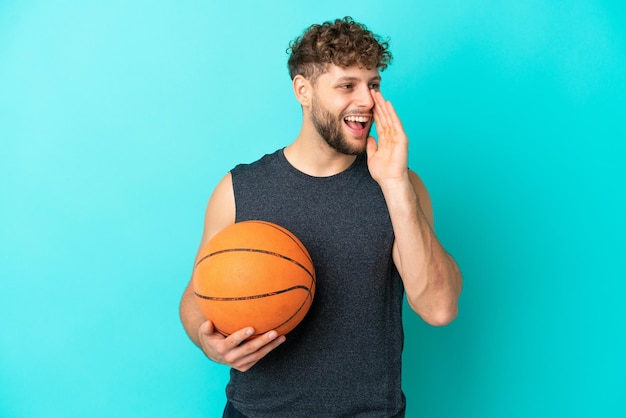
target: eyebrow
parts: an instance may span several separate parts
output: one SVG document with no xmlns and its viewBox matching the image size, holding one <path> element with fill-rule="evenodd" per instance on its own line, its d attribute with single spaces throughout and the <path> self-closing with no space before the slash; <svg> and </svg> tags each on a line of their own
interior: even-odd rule
<svg viewBox="0 0 626 418">
<path fill-rule="evenodd" d="M 361 79 L 360 78 L 352 76 L 345 76 L 339 78 L 334 82 L 338 83 L 345 82 L 351 82 L 358 81 Z M 376 76 L 368 80 L 368 82 L 376 81 L 380 81 L 382 80 L 381 76 Z"/>
</svg>

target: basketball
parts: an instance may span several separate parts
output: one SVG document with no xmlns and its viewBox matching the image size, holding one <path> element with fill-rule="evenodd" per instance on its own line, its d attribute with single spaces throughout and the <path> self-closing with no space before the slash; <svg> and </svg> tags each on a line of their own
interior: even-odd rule
<svg viewBox="0 0 626 418">
<path fill-rule="evenodd" d="M 226 336 L 247 326 L 253 326 L 256 336 L 275 329 L 279 335 L 287 334 L 299 324 L 308 312 L 314 296 L 316 281 L 314 267 L 308 251 L 296 236 L 281 226 L 266 221 L 242 221 L 229 226 L 216 234 L 200 251 L 192 275 L 192 282 L 197 302 L 204 316 L 214 324 L 216 331 Z"/>
</svg>

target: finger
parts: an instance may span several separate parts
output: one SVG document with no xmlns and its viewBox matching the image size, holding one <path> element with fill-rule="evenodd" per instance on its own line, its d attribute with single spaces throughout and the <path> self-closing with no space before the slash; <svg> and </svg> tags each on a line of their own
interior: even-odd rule
<svg viewBox="0 0 626 418">
<path fill-rule="evenodd" d="M 376 121 L 376 130 L 378 139 L 377 144 L 377 149 L 386 146 L 388 142 L 392 140 L 394 135 L 393 128 L 389 123 L 386 117 L 385 117 L 378 113 Z"/>
<path fill-rule="evenodd" d="M 241 371 L 246 371 L 277 347 L 287 340 L 285 336 L 279 336 L 273 331 L 261 336 L 253 339 L 241 346 L 239 350 L 248 352 L 249 354 L 243 356 L 233 364 L 233 367 Z"/>
<path fill-rule="evenodd" d="M 379 114 L 383 117 L 385 121 L 388 126 L 392 126 L 396 129 L 402 125 L 396 111 L 392 104 L 390 100 L 385 100 L 381 93 L 377 92 L 376 98 L 376 102 L 378 109 Z"/>
<path fill-rule="evenodd" d="M 267 348 L 276 346 L 281 342 L 285 340 L 285 336 L 279 336 L 277 332 L 272 330 L 262 335 L 252 339 L 246 342 L 239 347 L 240 351 L 250 354 L 263 353 L 267 352 Z"/>
<path fill-rule="evenodd" d="M 247 339 L 254 334 L 254 328 L 250 327 L 247 327 L 233 333 L 226 338 L 225 342 L 228 348 L 232 349 L 241 345 Z"/>
<path fill-rule="evenodd" d="M 234 348 L 232 348 L 224 354 L 224 359 L 225 363 L 239 370 L 243 370 L 247 366 L 249 367 L 265 356 L 270 351 L 286 340 L 284 336 L 279 337 L 276 331 L 271 331 L 263 335 L 253 338 Z"/>
<path fill-rule="evenodd" d="M 384 113 L 385 110 L 384 99 L 382 99 L 382 95 L 378 91 L 372 90 L 372 94 L 374 101 L 375 105 L 373 111 L 374 119 L 378 127 L 383 128 L 387 125 L 387 119 Z"/>
<path fill-rule="evenodd" d="M 387 101 L 385 105 L 387 112 L 386 112 L 390 121 L 397 131 L 399 131 L 403 130 L 401 121 L 395 110 L 395 109 L 390 101 Z"/>
</svg>

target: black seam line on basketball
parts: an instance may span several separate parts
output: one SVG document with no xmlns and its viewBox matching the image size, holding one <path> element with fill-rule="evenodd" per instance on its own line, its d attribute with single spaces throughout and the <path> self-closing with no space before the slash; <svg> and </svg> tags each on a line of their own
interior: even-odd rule
<svg viewBox="0 0 626 418">
<path fill-rule="evenodd" d="M 288 318 L 281 323 L 275 326 L 274 329 L 277 329 L 286 324 L 290 322 L 303 308 L 307 301 L 311 296 L 310 292 L 309 290 L 307 297 L 294 313 Z M 230 335 L 231 334 L 225 332 L 225 331 L 215 327 L 216 330 L 221 333 L 226 335 Z M 253 337 L 262 335 L 262 333 L 256 333 L 251 336 Z"/>
<path fill-rule="evenodd" d="M 305 286 L 299 285 L 277 291 L 265 293 L 264 294 L 252 295 L 236 297 L 220 297 L 208 296 L 200 294 L 194 291 L 195 295 L 200 298 L 213 301 L 237 301 L 257 299 L 274 296 L 294 290 L 301 289 L 307 291 L 310 295 L 310 289 Z"/>
<path fill-rule="evenodd" d="M 312 262 L 310 255 L 306 249 L 307 248 L 303 248 L 302 244 L 295 240 L 291 234 L 291 232 L 287 233 L 282 229 L 280 228 L 275 224 L 266 221 L 258 220 L 251 220 L 247 221 L 243 221 L 245 222 L 258 223 L 265 224 L 265 225 L 273 228 L 282 233 L 291 239 L 298 247 L 308 259 Z"/>
<path fill-rule="evenodd" d="M 224 253 L 235 252 L 252 252 L 265 254 L 275 256 L 283 259 L 293 263 L 297 265 L 308 273 L 308 274 L 315 282 L 315 277 L 313 273 L 308 270 L 307 268 L 297 261 L 278 253 L 265 250 L 249 248 L 233 248 L 221 250 L 208 254 L 203 257 L 196 263 L 196 267 L 205 260 L 210 257 Z"/>
<path fill-rule="evenodd" d="M 284 230 L 280 228 L 275 224 L 266 221 L 258 220 L 252 220 L 247 222 L 261 223 L 273 228 L 274 229 L 284 234 L 285 235 L 294 242 L 307 258 L 312 262 L 312 260 L 308 252 L 302 245 L 299 241 L 295 240 L 290 231 L 288 233 Z"/>
</svg>

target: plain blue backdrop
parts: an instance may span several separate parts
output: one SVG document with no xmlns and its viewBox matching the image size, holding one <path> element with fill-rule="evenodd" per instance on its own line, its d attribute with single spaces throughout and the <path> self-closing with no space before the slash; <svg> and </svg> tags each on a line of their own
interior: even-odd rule
<svg viewBox="0 0 626 418">
<path fill-rule="evenodd" d="M 465 281 L 458 320 L 446 328 L 431 328 L 407 310 L 404 379 L 409 417 L 625 417 L 626 368 L 624 234 L 626 67 L 626 11 L 622 2 L 593 0 L 318 1 L 304 4 L 291 1 L 4 1 L 0 2 L 0 416 L 4 418 L 59 417 L 218 417 L 223 407 L 227 368 L 209 362 L 184 334 L 176 310 L 200 239 L 205 203 L 218 180 L 237 163 L 251 161 L 294 140 L 300 126 L 301 111 L 292 94 L 286 64 L 288 42 L 312 23 L 349 15 L 390 40 L 395 62 L 383 75 L 383 92 L 394 104 L 411 139 L 410 165 L 425 180 L 433 200 L 438 236 L 460 265 Z"/>
</svg>

